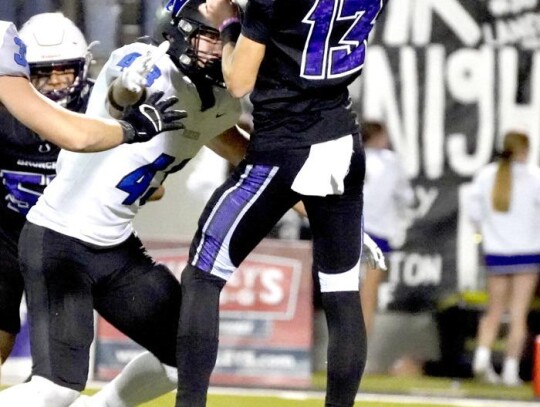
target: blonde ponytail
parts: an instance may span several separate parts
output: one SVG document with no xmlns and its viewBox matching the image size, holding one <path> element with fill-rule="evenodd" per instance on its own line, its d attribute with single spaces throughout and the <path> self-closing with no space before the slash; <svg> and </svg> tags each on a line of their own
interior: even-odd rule
<svg viewBox="0 0 540 407">
<path fill-rule="evenodd" d="M 511 163 L 514 157 L 519 153 L 529 148 L 529 141 L 527 135 L 519 132 L 510 132 L 506 134 L 504 141 L 504 147 L 500 157 L 497 171 L 492 191 L 492 201 L 493 209 L 498 212 L 508 212 L 510 207 L 510 202 L 512 186 L 512 182 Z"/>
</svg>

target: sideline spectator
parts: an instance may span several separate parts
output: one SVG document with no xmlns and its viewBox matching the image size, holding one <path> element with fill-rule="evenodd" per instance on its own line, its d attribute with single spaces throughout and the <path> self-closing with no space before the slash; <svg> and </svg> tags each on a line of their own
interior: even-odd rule
<svg viewBox="0 0 540 407">
<path fill-rule="evenodd" d="M 387 258 L 392 249 L 401 246 L 405 239 L 407 224 L 407 210 L 414 204 L 414 192 L 402 166 L 397 154 L 391 150 L 386 126 L 382 123 L 375 121 L 367 121 L 361 124 L 361 134 L 366 155 L 366 176 L 364 184 L 364 227 L 365 231 L 379 247 Z M 377 267 L 371 267 L 367 262 L 361 286 L 361 300 L 368 337 L 373 328 L 373 322 L 377 307 L 378 289 L 380 283 L 384 276 L 384 271 Z"/>
<path fill-rule="evenodd" d="M 505 137 L 503 150 L 498 161 L 490 164 L 480 170 L 474 179 L 471 187 L 467 210 L 470 218 L 483 237 L 482 245 L 487 275 L 488 304 L 479 324 L 477 336 L 477 347 L 474 354 L 473 369 L 475 376 L 484 381 L 494 384 L 501 382 L 507 386 L 516 386 L 522 383 L 519 374 L 519 364 L 527 334 L 527 316 L 530 303 L 537 284 L 540 265 L 540 170 L 527 165 L 529 150 L 529 140 L 527 135 L 517 132 L 509 132 Z M 506 340 L 505 355 L 501 376 L 497 375 L 491 363 L 491 347 L 497 337 L 504 312 L 510 313 L 509 330 Z"/>
</svg>

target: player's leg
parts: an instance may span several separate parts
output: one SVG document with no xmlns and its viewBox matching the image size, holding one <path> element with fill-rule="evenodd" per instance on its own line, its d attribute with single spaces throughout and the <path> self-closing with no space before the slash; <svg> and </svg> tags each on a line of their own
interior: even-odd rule
<svg viewBox="0 0 540 407">
<path fill-rule="evenodd" d="M 184 270 L 182 276 L 182 301 L 177 346 L 178 383 L 177 406 L 186 406 L 194 407 L 205 406 L 210 375 L 216 362 L 218 339 L 219 311 L 219 297 L 222 287 L 235 269 L 251 251 L 267 234 L 273 226 L 292 205 L 298 201 L 298 196 L 290 191 L 290 166 L 298 165 L 293 161 L 280 163 L 269 158 L 264 165 L 250 165 L 245 162 L 238 167 L 227 181 L 213 194 L 200 219 L 197 233 L 191 247 L 189 264 Z"/>
<path fill-rule="evenodd" d="M 0 365 L 7 359 L 11 352 L 14 344 L 16 335 L 20 329 L 20 321 L 19 310 L 24 286 L 22 276 L 19 269 L 17 249 L 17 245 L 18 233 L 13 234 L 13 231 L 4 231 L 0 226 L 0 329 Z"/>
<path fill-rule="evenodd" d="M 85 246 L 75 240 L 44 228 L 27 223 L 22 232 L 19 244 L 19 257 L 26 290 L 30 327 L 31 348 L 33 361 L 32 378 L 30 382 L 10 388 L 6 395 L 0 392 L 0 404 L 4 406 L 14 405 L 51 406 L 59 407 L 68 406 L 73 402 L 84 387 L 88 372 L 89 349 L 93 336 L 93 314 L 91 292 L 91 282 L 86 274 L 81 271 L 90 260 Z M 43 401 L 37 404 L 37 398 Z"/>
<path fill-rule="evenodd" d="M 385 273 L 385 272 L 376 267 L 372 267 L 368 264 L 364 264 L 364 274 L 360 286 L 360 295 L 361 303 L 366 329 L 367 336 L 369 337 L 373 329 L 374 320 L 377 308 L 378 294 L 378 289 Z"/>
<path fill-rule="evenodd" d="M 501 374 L 503 384 L 510 386 L 520 385 L 522 382 L 519 376 L 519 365 L 527 335 L 527 317 L 530 303 L 538 283 L 538 270 L 533 268 L 511 276 L 511 289 L 508 309 L 510 316 L 510 321 L 509 330 L 506 342 L 505 357 Z"/>
<path fill-rule="evenodd" d="M 69 407 L 134 407 L 150 401 L 160 396 L 176 389 L 177 383 L 177 372 L 176 368 L 165 365 L 150 352 L 143 352 L 128 363 L 116 377 L 96 393 L 91 396 L 81 396 Z"/>
<path fill-rule="evenodd" d="M 78 396 L 79 392 L 60 385 L 56 384 L 49 380 L 39 376 L 32 376 L 31 380 L 27 382 L 10 387 L 0 392 L 0 405 L 3 407 L 20 407 L 24 406 L 39 407 L 60 407 L 69 406 L 72 401 Z"/>
<path fill-rule="evenodd" d="M 495 340 L 498 334 L 503 314 L 507 308 L 510 285 L 510 278 L 506 275 L 488 274 L 487 279 L 488 302 L 484 313 L 480 319 L 477 334 L 477 347 L 474 354 L 473 361 L 473 373 L 480 379 L 489 383 L 497 383 L 499 379 L 494 370 L 491 361 L 491 347 Z"/>
<path fill-rule="evenodd" d="M 364 369 L 366 358 L 366 336 L 359 294 L 360 259 L 362 242 L 362 191 L 365 168 L 364 156 L 359 147 L 355 142 L 355 152 L 352 157 L 348 175 L 345 179 L 345 190 L 343 195 L 333 195 L 325 197 L 303 197 L 313 234 L 315 277 L 319 279 L 322 304 L 327 320 L 329 339 L 327 355 L 328 361 L 326 407 L 349 407 L 353 405 Z"/>
<path fill-rule="evenodd" d="M 362 308 L 366 329 L 367 337 L 369 338 L 373 329 L 374 321 L 378 305 L 378 290 L 381 283 L 386 276 L 387 271 L 380 268 L 380 266 L 373 261 L 367 261 L 362 263 L 362 274 L 360 286 L 360 296 Z M 376 244 L 385 257 L 389 255 L 390 251 L 390 247 L 387 240 L 378 238 L 372 235 L 367 237 L 375 244 Z M 366 247 L 364 241 L 364 249 L 367 250 Z M 364 233 L 364 238 L 367 236 Z"/>
<path fill-rule="evenodd" d="M 109 384 L 91 400 L 91 406 L 109 406 L 122 407 L 139 405 L 176 388 L 176 369 L 164 367 L 162 362 L 175 367 L 176 337 L 180 306 L 180 285 L 174 275 L 164 266 L 155 264 L 145 251 L 140 240 L 133 237 L 116 249 L 115 257 L 125 264 L 123 270 L 98 283 L 94 291 L 94 308 L 111 324 L 151 352 L 152 354 L 144 353 L 129 364 L 115 380 Z"/>
</svg>

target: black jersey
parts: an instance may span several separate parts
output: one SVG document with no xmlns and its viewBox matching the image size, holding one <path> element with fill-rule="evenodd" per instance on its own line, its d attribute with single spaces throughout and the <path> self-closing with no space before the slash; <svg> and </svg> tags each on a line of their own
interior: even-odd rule
<svg viewBox="0 0 540 407">
<path fill-rule="evenodd" d="M 266 50 L 258 75 L 255 87 L 250 97 L 253 104 L 254 132 L 252 136 L 251 148 L 258 150 L 280 148 L 300 147 L 341 137 L 358 131 L 358 125 L 351 107 L 347 86 L 361 73 L 366 53 L 367 39 L 374 22 L 388 0 L 285 0 L 249 0 L 244 18 L 242 34 L 253 41 L 265 44 Z"/>
<path fill-rule="evenodd" d="M 0 106 L 0 227 L 7 233 L 17 240 L 26 217 L 27 212 L 35 204 L 45 188 L 56 175 L 56 163 L 60 148 L 42 139 L 12 116 L 4 107 Z M 85 112 L 88 98 L 93 83 L 89 81 L 82 94 L 73 105 L 68 107 L 71 111 Z"/>
</svg>

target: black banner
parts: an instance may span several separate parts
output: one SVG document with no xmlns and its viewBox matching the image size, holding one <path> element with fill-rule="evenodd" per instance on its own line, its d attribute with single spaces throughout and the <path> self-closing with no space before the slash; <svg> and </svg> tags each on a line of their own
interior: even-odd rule
<svg viewBox="0 0 540 407">
<path fill-rule="evenodd" d="M 351 86 L 351 95 L 361 119 L 380 119 L 387 124 L 395 151 L 400 154 L 415 188 L 418 206 L 411 214 L 412 223 L 405 244 L 389 257 L 390 270 L 388 281 L 381 289 L 380 298 L 386 308 L 413 311 L 432 309 L 443 296 L 464 289 L 476 289 L 481 281 L 477 249 L 471 228 L 460 209 L 464 188 L 478 169 L 492 160 L 506 132 L 515 129 L 526 131 L 531 137 L 531 161 L 539 163 L 540 107 L 540 52 L 535 50 L 540 43 L 540 0 L 392 0 L 379 19 L 371 39 L 363 74 L 359 81 Z"/>
</svg>

